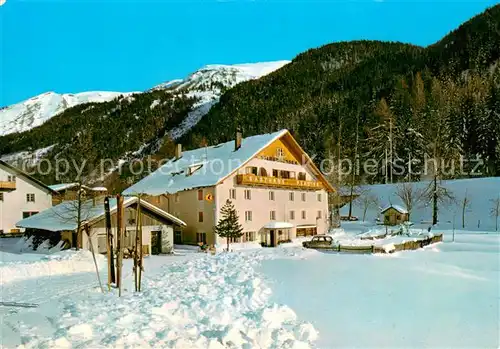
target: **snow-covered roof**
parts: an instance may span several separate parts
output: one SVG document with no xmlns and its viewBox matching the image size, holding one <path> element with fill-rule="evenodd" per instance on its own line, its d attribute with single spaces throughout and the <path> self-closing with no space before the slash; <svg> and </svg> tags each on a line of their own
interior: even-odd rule
<svg viewBox="0 0 500 349">
<path fill-rule="evenodd" d="M 73 183 L 63 183 L 51 185 L 48 186 L 54 191 L 58 192 L 74 188 L 78 186 L 79 184 L 75 182 Z M 89 187 L 85 185 L 81 185 L 81 187 L 87 190 L 96 191 L 107 191 L 107 187 Z"/>
<path fill-rule="evenodd" d="M 294 226 L 294 225 L 288 222 L 282 222 L 272 221 L 270 222 L 269 222 L 265 225 L 264 226 L 265 229 L 284 229 L 293 228 Z"/>
<path fill-rule="evenodd" d="M 184 151 L 181 158 L 177 160 L 175 158 L 170 160 L 164 165 L 148 176 L 130 187 L 123 192 L 124 195 L 145 194 L 151 195 L 172 194 L 181 191 L 199 187 L 204 187 L 216 185 L 220 181 L 236 170 L 260 151 L 266 147 L 275 140 L 286 134 L 288 130 L 283 130 L 273 133 L 260 135 L 244 138 L 240 148 L 235 151 L 234 140 L 217 145 L 188 151 Z M 189 168 L 195 168 L 201 165 L 201 167 L 188 176 Z"/>
<path fill-rule="evenodd" d="M 407 214 L 409 212 L 406 209 L 401 206 L 392 204 L 382 209 L 381 212 L 382 213 L 386 212 L 388 209 L 392 208 L 399 212 L 399 213 L 403 214 Z"/>
<path fill-rule="evenodd" d="M 105 187 L 93 187 L 89 189 L 92 189 L 90 190 L 97 191 L 107 191 L 107 188 Z"/>
<path fill-rule="evenodd" d="M 58 205 L 52 207 L 30 217 L 24 219 L 16 223 L 16 227 L 38 229 L 52 231 L 72 231 L 77 229 L 76 217 L 77 211 L 76 201 L 65 201 Z M 102 219 L 105 215 L 104 204 L 94 204 L 93 200 L 88 200 L 82 204 L 82 219 L 85 224 L 92 224 Z M 186 223 L 174 216 L 141 199 L 141 206 L 178 225 L 186 226 Z M 110 198 L 109 201 L 111 214 L 117 211 L 117 203 L 116 198 Z M 124 200 L 124 207 L 127 207 L 137 202 L 137 197 L 131 197 Z"/>
<path fill-rule="evenodd" d="M 77 186 L 79 184 L 77 183 L 61 183 L 59 184 L 49 185 L 50 188 L 57 192 L 73 188 Z"/>
</svg>

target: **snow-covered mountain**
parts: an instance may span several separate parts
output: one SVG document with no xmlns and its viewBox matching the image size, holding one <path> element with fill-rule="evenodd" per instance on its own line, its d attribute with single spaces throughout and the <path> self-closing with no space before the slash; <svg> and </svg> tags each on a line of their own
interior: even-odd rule
<svg viewBox="0 0 500 349">
<path fill-rule="evenodd" d="M 291 61 L 281 61 L 254 63 L 229 65 L 208 65 L 191 74 L 185 79 L 178 79 L 169 81 L 153 87 L 153 89 L 172 89 L 179 90 L 183 89 L 194 90 L 203 90 L 212 89 L 215 85 L 220 84 L 227 88 L 232 87 L 239 83 L 264 76 L 282 67 Z"/>
<path fill-rule="evenodd" d="M 184 120 L 180 125 L 169 132 L 171 138 L 176 139 L 180 137 L 198 122 L 210 109 L 217 102 L 224 91 L 242 82 L 262 77 L 282 67 L 291 61 L 282 61 L 266 62 L 245 64 L 227 65 L 208 65 L 191 74 L 186 78 L 182 80 L 177 79 L 155 86 L 152 90 L 162 89 L 185 92 L 187 95 L 199 98 L 199 101 L 195 104 L 194 109 Z"/>
<path fill-rule="evenodd" d="M 32 128 L 40 125 L 50 118 L 66 109 L 83 103 L 94 102 L 103 102 L 111 100 L 122 94 L 126 95 L 130 93 L 94 91 L 96 92 L 87 92 L 72 94 L 60 94 L 53 92 L 48 92 L 31 98 L 25 101 L 0 109 L 0 135 L 5 135 L 10 133 L 27 131 Z"/>
<path fill-rule="evenodd" d="M 184 93 L 200 98 L 195 110 L 191 112 L 180 126 L 170 132 L 172 137 L 176 138 L 180 136 L 201 119 L 218 99 L 225 89 L 230 88 L 241 82 L 262 77 L 280 68 L 290 61 L 276 61 L 270 62 L 230 65 L 208 65 L 191 74 L 187 78 L 172 80 L 155 86 L 150 90 L 170 90 Z M 60 94 L 53 92 L 48 92 L 31 98 L 25 101 L 0 109 L 0 136 L 16 132 L 23 132 L 40 125 L 52 117 L 68 108 L 84 103 L 109 101 L 121 95 L 129 95 L 136 92 L 123 93 L 119 92 L 104 92 L 98 91 L 72 94 Z"/>
</svg>

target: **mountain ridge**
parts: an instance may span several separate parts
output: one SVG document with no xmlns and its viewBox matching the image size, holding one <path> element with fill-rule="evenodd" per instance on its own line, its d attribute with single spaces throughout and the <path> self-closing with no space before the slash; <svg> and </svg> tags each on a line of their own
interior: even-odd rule
<svg viewBox="0 0 500 349">
<path fill-rule="evenodd" d="M 0 108 L 0 137 L 12 133 L 24 132 L 41 125 L 52 117 L 70 108 L 84 103 L 107 102 L 121 96 L 125 97 L 143 92 L 139 91 L 126 92 L 104 91 L 89 91 L 74 93 L 57 93 L 53 91 L 48 91 L 17 103 Z M 237 64 L 232 65 L 214 64 L 207 65 L 190 74 L 185 79 L 175 79 L 159 84 L 144 92 L 163 89 L 174 91 L 185 89 L 210 92 L 210 84 L 219 84 L 218 88 L 222 90 L 232 87 L 239 83 L 265 75 L 290 62 L 288 61 L 274 61 L 270 62 L 264 62 Z M 221 93 L 220 91 L 204 98 L 215 97 Z"/>
</svg>

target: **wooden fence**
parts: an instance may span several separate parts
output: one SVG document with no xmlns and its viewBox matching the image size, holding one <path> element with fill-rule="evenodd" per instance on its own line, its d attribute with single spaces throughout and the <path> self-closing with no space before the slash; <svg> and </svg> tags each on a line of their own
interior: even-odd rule
<svg viewBox="0 0 500 349">
<path fill-rule="evenodd" d="M 387 252 L 383 246 L 370 245 L 372 246 L 359 246 L 339 245 L 334 247 L 320 248 L 316 248 L 319 250 L 332 252 L 349 253 L 354 254 L 391 253 L 399 251 L 412 250 L 416 250 L 435 243 L 442 242 L 443 240 L 443 234 L 439 234 L 434 236 L 423 239 L 419 239 L 414 241 L 408 241 L 397 244 L 394 244 L 394 249 Z"/>
</svg>

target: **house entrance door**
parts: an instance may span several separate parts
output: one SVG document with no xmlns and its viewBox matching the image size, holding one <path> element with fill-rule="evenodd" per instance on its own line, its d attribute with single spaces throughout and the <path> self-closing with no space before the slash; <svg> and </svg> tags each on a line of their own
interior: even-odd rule
<svg viewBox="0 0 500 349">
<path fill-rule="evenodd" d="M 152 231 L 151 234 L 151 254 L 153 255 L 157 255 L 161 253 L 161 231 Z"/>
<path fill-rule="evenodd" d="M 276 245 L 276 241 L 275 230 L 270 230 L 270 245 L 271 247 L 275 247 Z"/>
</svg>

